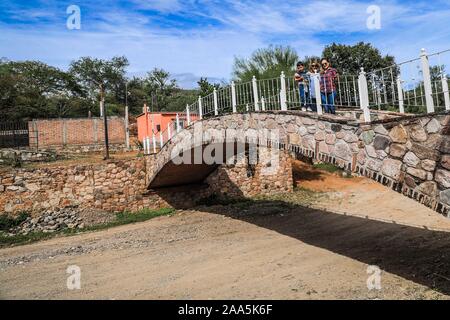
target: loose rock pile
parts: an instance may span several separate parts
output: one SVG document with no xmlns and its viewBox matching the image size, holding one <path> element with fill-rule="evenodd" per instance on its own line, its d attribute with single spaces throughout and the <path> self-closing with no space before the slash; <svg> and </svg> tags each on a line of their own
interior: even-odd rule
<svg viewBox="0 0 450 320">
<path fill-rule="evenodd" d="M 77 207 L 68 207 L 64 208 L 56 208 L 58 209 L 44 211 L 40 217 L 33 218 L 29 217 L 19 226 L 10 231 L 14 234 L 21 234 L 26 235 L 31 232 L 37 232 L 52 233 L 66 228 L 73 229 L 80 229 L 84 228 L 84 224 L 82 220 L 83 219 L 78 216 L 79 210 Z"/>
</svg>

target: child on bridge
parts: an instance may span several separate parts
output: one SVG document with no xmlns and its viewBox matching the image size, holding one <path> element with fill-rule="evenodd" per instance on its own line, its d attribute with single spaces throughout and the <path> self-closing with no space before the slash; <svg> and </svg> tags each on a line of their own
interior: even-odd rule
<svg viewBox="0 0 450 320">
<path fill-rule="evenodd" d="M 306 81 L 307 73 L 304 66 L 303 62 L 299 61 L 297 64 L 297 69 L 295 74 L 294 79 L 298 84 L 299 91 L 300 105 L 301 106 L 303 111 L 307 110 L 306 109 L 307 103 L 308 88 L 306 85 Z"/>
</svg>

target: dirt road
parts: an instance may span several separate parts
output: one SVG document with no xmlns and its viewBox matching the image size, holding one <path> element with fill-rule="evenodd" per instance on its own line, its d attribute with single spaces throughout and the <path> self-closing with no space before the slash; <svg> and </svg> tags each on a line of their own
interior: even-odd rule
<svg viewBox="0 0 450 320">
<path fill-rule="evenodd" d="M 344 179 L 311 169 L 301 180 L 300 186 L 325 193 L 318 196 L 301 190 L 281 198 L 292 205 L 279 202 L 277 198 L 227 206 L 217 205 L 190 211 L 180 211 L 174 216 L 157 218 L 143 223 L 128 225 L 94 233 L 55 239 L 30 245 L 0 250 L 0 298 L 57 299 L 259 299 L 448 299 L 450 292 L 450 221 L 415 202 L 363 178 Z M 81 290 L 68 290 L 66 270 L 71 264 L 81 267 Z M 368 265 L 375 265 L 381 268 L 381 290 L 367 290 Z M 323 209 L 304 208 L 303 202 Z"/>
</svg>

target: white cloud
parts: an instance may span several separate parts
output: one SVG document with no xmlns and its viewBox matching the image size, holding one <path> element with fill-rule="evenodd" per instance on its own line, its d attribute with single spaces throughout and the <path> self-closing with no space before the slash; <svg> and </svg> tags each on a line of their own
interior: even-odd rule
<svg viewBox="0 0 450 320">
<path fill-rule="evenodd" d="M 229 78 L 234 56 L 249 56 L 253 50 L 272 44 L 292 45 L 302 57 L 306 55 L 320 55 L 324 45 L 334 41 L 349 44 L 361 41 L 372 42 L 385 53 L 393 54 L 400 61 L 416 57 L 421 47 L 426 47 L 429 52 L 450 48 L 450 32 L 448 23 L 450 14 L 449 4 L 444 1 L 432 8 L 424 2 L 407 4 L 403 2 L 383 0 L 374 2 L 381 7 L 382 29 L 378 31 L 366 30 L 367 4 L 356 0 L 311 1 L 239 0 L 133 0 L 133 9 L 118 7 L 117 3 L 105 0 L 80 4 L 82 11 L 82 31 L 67 31 L 64 23 L 47 23 L 56 13 L 50 10 L 47 15 L 43 10 L 18 8 L 7 11 L 18 16 L 17 20 L 44 21 L 33 28 L 0 22 L 0 40 L 2 44 L 0 55 L 15 59 L 37 59 L 66 68 L 70 61 L 84 55 L 106 58 L 116 55 L 126 55 L 131 63 L 130 74 L 144 73 L 155 67 L 160 67 L 180 76 L 187 87 L 203 76 L 215 79 Z M 149 10 L 157 10 L 159 14 L 149 16 Z"/>
<path fill-rule="evenodd" d="M 166 12 L 176 12 L 182 9 L 183 5 L 179 0 L 132 0 L 132 2 L 136 4 L 138 8 L 142 9 L 157 10 L 155 11 Z"/>
</svg>

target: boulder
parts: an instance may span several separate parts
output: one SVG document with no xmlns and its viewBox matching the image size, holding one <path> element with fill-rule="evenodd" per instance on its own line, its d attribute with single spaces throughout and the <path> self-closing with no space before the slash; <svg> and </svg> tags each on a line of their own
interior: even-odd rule
<svg viewBox="0 0 450 320">
<path fill-rule="evenodd" d="M 422 160 L 427 159 L 433 160 L 434 161 L 438 161 L 440 157 L 440 156 L 439 152 L 430 148 L 429 148 L 417 143 L 412 143 L 410 150 L 412 152 L 419 158 Z"/>
<path fill-rule="evenodd" d="M 408 138 L 408 134 L 404 127 L 401 125 L 395 126 L 397 127 L 392 128 L 389 134 L 389 135 L 393 142 L 398 143 L 406 143 Z"/>
<path fill-rule="evenodd" d="M 389 154 L 394 157 L 398 158 L 402 158 L 405 155 L 406 151 L 406 147 L 404 144 L 400 144 L 394 143 L 392 145 L 391 143 Z"/>
<path fill-rule="evenodd" d="M 353 133 L 350 132 L 345 135 L 344 140 L 345 141 L 348 143 L 353 143 L 358 141 L 358 137 Z"/>
<path fill-rule="evenodd" d="M 320 131 L 316 133 L 315 136 L 314 135 L 316 141 L 323 141 L 325 139 L 325 135 L 323 131 Z"/>
<path fill-rule="evenodd" d="M 417 124 L 410 127 L 410 133 L 411 139 L 412 139 L 417 142 L 425 142 L 427 139 L 427 135 L 424 129 L 421 125 Z"/>
<path fill-rule="evenodd" d="M 374 171 L 380 171 L 381 168 L 383 163 L 379 160 L 372 159 L 368 159 L 367 162 L 367 168 L 368 168 Z"/>
<path fill-rule="evenodd" d="M 428 123 L 426 127 L 426 131 L 429 133 L 438 133 L 440 131 L 441 127 L 441 126 L 438 120 L 434 118 L 428 122 Z"/>
<path fill-rule="evenodd" d="M 427 181 L 419 185 L 420 186 L 416 189 L 419 191 L 425 194 L 433 197 L 437 195 L 438 190 L 436 182 L 431 181 Z"/>
<path fill-rule="evenodd" d="M 449 170 L 450 170 L 450 155 L 443 155 L 441 161 L 441 166 Z"/>
<path fill-rule="evenodd" d="M 445 188 L 450 188 L 450 172 L 449 170 L 441 169 L 437 169 L 435 175 L 435 181 Z"/>
<path fill-rule="evenodd" d="M 336 140 L 336 136 L 333 134 L 327 134 L 325 138 L 325 142 L 328 144 L 332 145 L 335 144 Z"/>
<path fill-rule="evenodd" d="M 389 177 L 394 179 L 398 179 L 400 175 L 402 163 L 400 160 L 389 159 L 385 159 L 382 163 L 382 167 L 381 170 L 383 174 Z"/>
<path fill-rule="evenodd" d="M 407 152 L 403 159 L 404 162 L 407 166 L 412 167 L 417 167 L 420 162 L 420 159 L 412 152 Z"/>
<path fill-rule="evenodd" d="M 384 150 L 389 146 L 390 140 L 386 137 L 381 135 L 377 135 L 374 140 L 373 143 L 374 148 L 377 150 Z"/>
<path fill-rule="evenodd" d="M 431 160 L 426 159 L 422 161 L 421 164 L 422 169 L 427 170 L 425 171 L 430 171 L 430 172 L 434 171 L 434 170 L 436 166 L 436 162 L 432 160 Z"/>
<path fill-rule="evenodd" d="M 361 133 L 360 138 L 364 143 L 364 144 L 368 145 L 372 143 L 374 139 L 375 135 L 375 132 L 373 130 L 369 130 Z"/>
<path fill-rule="evenodd" d="M 414 168 L 413 167 L 409 167 L 408 169 L 407 167 L 407 173 L 413 176 L 422 180 L 426 180 L 427 178 L 427 172 L 423 170 Z"/>
<path fill-rule="evenodd" d="M 378 155 L 375 149 L 372 145 L 368 145 L 365 147 L 366 151 L 366 152 L 369 157 L 376 158 L 378 157 Z"/>
<path fill-rule="evenodd" d="M 375 126 L 374 130 L 375 132 L 375 133 L 383 135 L 388 135 L 389 133 L 385 128 L 384 126 L 380 124 L 380 125 Z"/>
<path fill-rule="evenodd" d="M 448 190 L 441 191 L 440 194 L 440 201 L 448 205 L 450 205 L 450 189 L 446 189 Z"/>
<path fill-rule="evenodd" d="M 352 153 L 350 148 L 348 144 L 342 141 L 339 141 L 335 144 L 335 148 L 334 153 L 336 157 L 346 160 L 350 160 L 352 157 Z"/>
</svg>

